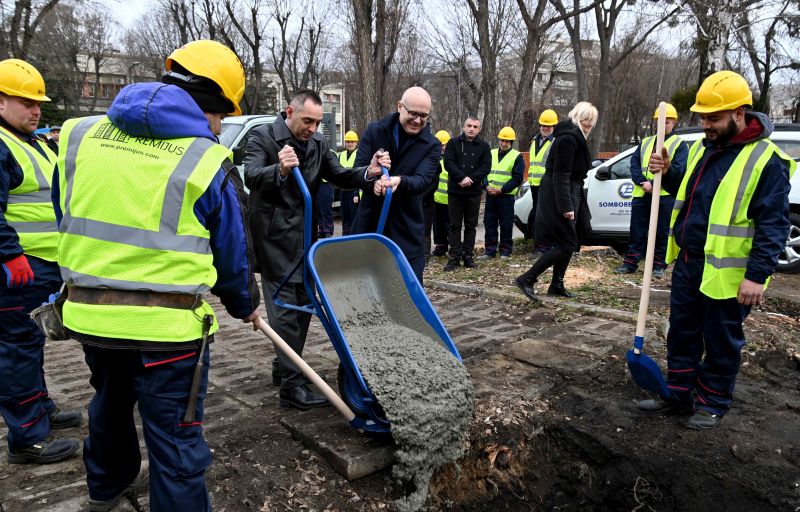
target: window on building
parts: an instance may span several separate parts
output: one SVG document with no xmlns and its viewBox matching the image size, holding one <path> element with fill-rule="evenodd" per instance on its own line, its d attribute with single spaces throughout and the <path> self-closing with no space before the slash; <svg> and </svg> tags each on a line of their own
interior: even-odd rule
<svg viewBox="0 0 800 512">
<path fill-rule="evenodd" d="M 109 87 L 107 84 L 103 84 L 101 89 L 102 93 L 102 98 L 107 99 L 108 99 L 110 94 Z"/>
</svg>

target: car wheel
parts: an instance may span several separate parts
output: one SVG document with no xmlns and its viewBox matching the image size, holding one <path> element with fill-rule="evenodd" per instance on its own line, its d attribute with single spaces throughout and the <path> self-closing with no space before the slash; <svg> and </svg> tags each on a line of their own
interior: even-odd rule
<svg viewBox="0 0 800 512">
<path fill-rule="evenodd" d="M 790 213 L 790 217 L 791 225 L 784 250 L 779 256 L 779 260 L 777 270 L 784 273 L 796 273 L 800 272 L 800 214 L 796 213 Z"/>
</svg>

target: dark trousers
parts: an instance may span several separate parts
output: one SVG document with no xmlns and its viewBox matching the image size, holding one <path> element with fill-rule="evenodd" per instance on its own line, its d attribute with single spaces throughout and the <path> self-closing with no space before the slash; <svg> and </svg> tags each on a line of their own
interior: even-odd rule
<svg viewBox="0 0 800 512">
<path fill-rule="evenodd" d="M 718 300 L 710 298 L 699 291 L 704 267 L 704 256 L 688 257 L 682 252 L 678 256 L 673 273 L 670 307 L 670 325 L 667 338 L 668 357 L 668 375 L 667 382 L 675 401 L 686 403 L 691 401 L 694 394 L 695 409 L 704 409 L 713 414 L 724 415 L 729 410 L 736 379 L 741 363 L 741 350 L 746 343 L 742 325 L 751 308 L 738 303 L 736 298 Z"/>
<path fill-rule="evenodd" d="M 183 420 L 198 354 L 198 349 L 170 351 L 142 351 L 100 348 L 84 345 L 85 360 L 91 371 L 90 383 L 96 392 L 89 406 L 89 434 L 84 444 L 84 461 L 90 498 L 98 500 L 109 500 L 115 497 L 136 478 L 141 462 L 139 443 L 134 420 L 134 405 L 138 403 L 149 460 L 150 511 L 157 512 L 185 510 L 211 511 L 204 475 L 212 460 L 210 450 L 202 435 L 203 405 L 206 394 L 210 352 L 205 353 L 203 375 L 193 423 L 185 424 Z"/>
<path fill-rule="evenodd" d="M 531 186 L 530 191 L 532 202 L 532 207 L 528 217 L 527 224 L 530 230 L 531 238 L 534 242 L 533 247 L 534 252 L 544 253 L 549 249 L 549 245 L 540 242 L 536 242 L 535 226 L 536 212 L 538 204 L 540 186 Z"/>
<path fill-rule="evenodd" d="M 456 259 L 473 256 L 481 199 L 481 195 L 468 195 L 448 194 L 448 205 L 450 222 L 449 237 L 450 250 L 449 254 L 451 258 Z M 462 222 L 464 228 L 462 241 Z"/>
<path fill-rule="evenodd" d="M 640 260 L 645 256 L 648 238 L 649 225 L 652 194 L 645 194 L 645 197 L 633 197 L 632 204 L 630 226 L 630 245 L 622 263 L 629 268 L 636 269 Z M 656 235 L 656 241 L 654 255 L 654 268 L 666 268 L 665 258 L 667 246 L 671 214 L 674 203 L 674 196 L 660 196 L 658 221 Z"/>
<path fill-rule="evenodd" d="M 311 318 L 310 314 L 281 307 L 274 304 L 272 297 L 280 283 L 271 281 L 262 273 L 262 280 L 264 295 L 264 300 L 270 326 L 275 330 L 298 355 L 302 355 Z M 287 390 L 303 384 L 304 380 L 301 372 L 284 353 L 276 348 L 276 354 L 278 361 L 281 378 L 281 390 Z M 279 298 L 288 304 L 304 306 L 310 303 L 303 283 L 287 283 L 281 290 Z"/>
<path fill-rule="evenodd" d="M 447 204 L 435 203 L 434 210 L 433 233 L 433 239 L 434 247 L 443 253 L 447 253 L 448 245 L 449 227 L 450 223 L 449 216 L 449 207 Z"/>
<path fill-rule="evenodd" d="M 558 246 L 552 246 L 537 259 L 528 271 L 519 277 L 526 283 L 532 286 L 538 281 L 538 277 L 548 268 L 553 267 L 551 287 L 563 287 L 564 279 L 565 274 L 572 256 L 572 251 L 563 249 Z"/>
<path fill-rule="evenodd" d="M 514 199 L 513 195 L 504 194 L 500 196 L 491 196 L 487 195 L 484 213 L 485 239 L 485 250 L 487 255 L 492 256 L 496 254 L 498 247 L 498 225 L 500 234 L 499 245 L 499 249 L 501 256 L 510 256 L 513 248 L 513 231 Z"/>
<path fill-rule="evenodd" d="M 342 219 L 342 235 L 349 235 L 351 227 L 355 218 L 358 205 L 353 202 L 354 197 L 357 197 L 358 191 L 341 190 L 340 193 L 340 208 Z"/>
<path fill-rule="evenodd" d="M 334 186 L 329 183 L 321 183 L 317 192 L 316 199 L 318 226 L 318 233 L 320 237 L 328 237 L 332 236 L 334 231 L 333 212 Z"/>
<path fill-rule="evenodd" d="M 29 316 L 30 312 L 48 300 L 48 295 L 57 292 L 62 284 L 57 264 L 29 256 L 28 260 L 35 277 L 34 284 L 18 288 L 7 288 L 4 273 L 0 279 L 0 411 L 8 429 L 7 441 L 9 448 L 15 450 L 32 445 L 44 439 L 50 434 L 49 414 L 57 407 L 49 397 L 45 382 L 43 366 L 45 337 Z"/>
</svg>

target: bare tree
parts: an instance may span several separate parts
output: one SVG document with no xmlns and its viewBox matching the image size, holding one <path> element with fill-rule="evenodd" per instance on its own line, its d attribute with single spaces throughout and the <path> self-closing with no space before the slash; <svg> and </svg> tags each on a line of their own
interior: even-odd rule
<svg viewBox="0 0 800 512">
<path fill-rule="evenodd" d="M 248 80 L 248 89 L 243 99 L 247 112 L 260 112 L 262 100 L 263 64 L 261 53 L 264 34 L 268 18 L 265 14 L 261 12 L 262 2 L 258 0 L 224 0 L 224 5 L 228 20 L 232 28 L 227 30 L 223 29 L 224 25 L 218 26 L 221 38 L 241 57 L 245 52 L 249 54 L 248 59 L 251 65 Z M 244 43 L 244 49 L 239 45 L 240 41 Z"/>
<path fill-rule="evenodd" d="M 101 67 L 114 54 L 119 51 L 111 44 L 116 34 L 116 23 L 107 8 L 97 5 L 94 10 L 81 13 L 81 21 L 83 36 L 83 50 L 92 62 L 94 73 L 95 93 L 92 97 L 90 112 L 94 114 L 97 104 L 97 99 L 100 94 Z"/>
<path fill-rule="evenodd" d="M 58 5 L 60 0 L 35 0 L 20 1 L 0 0 L 0 60 L 12 57 L 20 59 L 26 59 L 28 55 L 33 39 L 45 17 Z"/>
</svg>

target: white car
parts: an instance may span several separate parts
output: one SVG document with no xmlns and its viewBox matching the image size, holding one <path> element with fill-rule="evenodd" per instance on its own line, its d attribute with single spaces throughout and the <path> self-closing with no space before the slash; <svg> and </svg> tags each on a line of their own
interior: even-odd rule
<svg viewBox="0 0 800 512">
<path fill-rule="evenodd" d="M 583 234 L 587 243 L 609 245 L 621 252 L 627 250 L 629 232 L 633 183 L 630 179 L 630 161 L 636 147 L 632 147 L 604 162 L 596 162 L 597 166 L 589 171 L 584 185 L 591 216 L 591 231 Z M 784 252 L 779 256 L 778 271 L 790 273 L 800 272 L 800 171 L 793 176 L 790 197 L 790 218 L 792 224 Z M 771 138 L 780 148 L 793 158 L 800 161 L 800 124 L 777 124 Z M 521 190 L 518 198 L 515 203 L 515 224 L 528 238 L 531 232 L 526 223 L 533 203 L 526 183 Z M 690 144 L 703 136 L 701 128 L 677 129 L 678 134 Z"/>
</svg>

